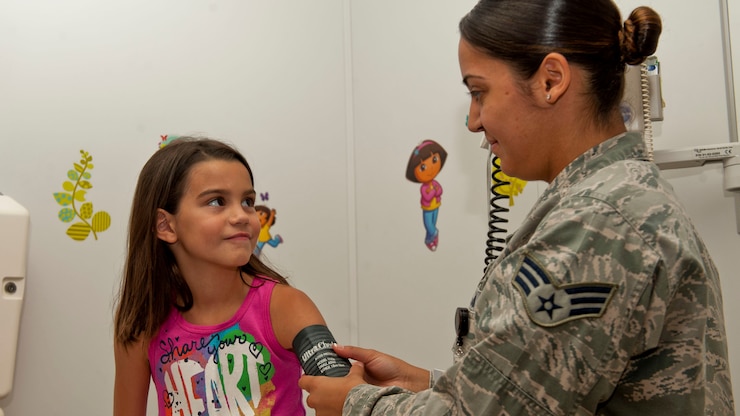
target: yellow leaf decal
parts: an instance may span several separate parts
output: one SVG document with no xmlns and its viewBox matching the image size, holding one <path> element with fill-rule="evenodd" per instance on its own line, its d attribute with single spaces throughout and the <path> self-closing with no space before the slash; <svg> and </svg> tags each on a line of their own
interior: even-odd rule
<svg viewBox="0 0 740 416">
<path fill-rule="evenodd" d="M 84 241 L 89 235 L 90 231 L 90 227 L 86 224 L 79 222 L 70 226 L 66 232 L 69 237 L 76 241 Z"/>
<path fill-rule="evenodd" d="M 95 214 L 92 219 L 92 228 L 94 232 L 101 232 L 107 230 L 111 224 L 111 218 L 109 214 L 104 211 L 100 211 Z"/>
<path fill-rule="evenodd" d="M 90 181 L 91 175 L 90 171 L 94 168 L 91 155 L 84 150 L 80 150 L 81 157 L 78 163 L 73 163 L 74 169 L 67 172 L 68 181 L 62 182 L 62 188 L 67 192 L 59 192 L 53 194 L 56 201 L 63 206 L 70 206 L 59 211 L 57 215 L 60 220 L 68 223 L 77 218 L 82 221 L 73 224 L 68 228 L 66 234 L 75 241 L 82 241 L 87 239 L 91 233 L 96 240 L 98 239 L 97 232 L 104 231 L 109 228 L 111 221 L 110 215 L 106 212 L 94 213 L 93 202 L 86 202 L 87 191 L 94 187 Z"/>
<path fill-rule="evenodd" d="M 62 222 L 71 222 L 76 216 L 76 215 L 75 211 L 69 208 L 64 208 L 58 212 L 58 217 Z"/>
<path fill-rule="evenodd" d="M 75 200 L 81 202 L 85 201 L 86 190 L 79 190 L 75 192 L 74 197 Z"/>
<path fill-rule="evenodd" d="M 72 195 L 68 193 L 64 193 L 60 192 L 59 193 L 55 193 L 53 194 L 56 201 L 62 206 L 66 206 L 72 203 Z"/>
<path fill-rule="evenodd" d="M 79 214 L 82 219 L 88 219 L 92 217 L 93 213 L 93 204 L 90 202 L 86 202 L 88 203 L 83 204 L 80 208 Z"/>
</svg>

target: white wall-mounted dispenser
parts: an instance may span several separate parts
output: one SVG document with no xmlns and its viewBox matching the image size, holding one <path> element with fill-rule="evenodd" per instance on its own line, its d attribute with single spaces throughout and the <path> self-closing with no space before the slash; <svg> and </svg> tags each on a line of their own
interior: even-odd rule
<svg viewBox="0 0 740 416">
<path fill-rule="evenodd" d="M 29 212 L 21 205 L 10 197 L 0 193 L 0 399 L 9 395 L 12 389 L 13 383 L 22 305 L 24 294 L 26 276 L 30 222 Z M 2 409 L 0 409 L 0 416 L 4 415 Z"/>
</svg>

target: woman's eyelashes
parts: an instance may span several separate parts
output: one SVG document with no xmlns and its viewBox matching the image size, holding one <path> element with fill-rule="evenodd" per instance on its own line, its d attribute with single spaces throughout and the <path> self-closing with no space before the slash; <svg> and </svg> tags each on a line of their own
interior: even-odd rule
<svg viewBox="0 0 740 416">
<path fill-rule="evenodd" d="M 482 91 L 477 89 L 470 89 L 468 93 L 468 94 L 471 98 L 471 100 L 478 102 L 480 101 L 482 95 Z"/>
</svg>

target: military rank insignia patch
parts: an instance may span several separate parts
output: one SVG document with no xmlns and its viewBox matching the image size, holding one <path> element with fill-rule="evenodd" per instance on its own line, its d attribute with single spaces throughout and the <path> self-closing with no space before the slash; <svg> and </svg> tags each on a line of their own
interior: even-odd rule
<svg viewBox="0 0 740 416">
<path fill-rule="evenodd" d="M 522 295 L 527 312 L 530 317 L 536 324 L 546 327 L 552 327 L 575 319 L 602 316 L 617 286 L 612 284 L 596 283 L 587 283 L 571 284 L 559 286 L 553 283 L 545 271 L 530 258 L 525 257 L 523 262 L 512 283 Z"/>
</svg>

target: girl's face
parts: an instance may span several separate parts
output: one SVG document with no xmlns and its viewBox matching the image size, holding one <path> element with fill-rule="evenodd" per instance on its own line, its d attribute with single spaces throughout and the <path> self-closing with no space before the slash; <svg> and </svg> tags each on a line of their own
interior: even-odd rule
<svg viewBox="0 0 740 416">
<path fill-rule="evenodd" d="M 256 246 L 260 228 L 259 217 L 254 207 L 256 194 L 246 167 L 237 161 L 210 160 L 198 163 L 191 168 L 184 192 L 176 214 L 166 214 L 171 233 L 167 238 L 161 238 L 169 243 L 182 271 L 204 272 L 215 268 L 232 271 L 248 262 Z"/>
<path fill-rule="evenodd" d="M 414 170 L 414 174 L 417 180 L 421 183 L 426 183 L 432 181 L 437 175 L 441 169 L 441 159 L 439 153 L 434 153 L 428 158 L 423 160 L 420 164 L 416 166 Z"/>
<path fill-rule="evenodd" d="M 500 60 L 494 59 L 473 47 L 461 38 L 459 45 L 459 62 L 464 83 L 470 92 L 471 98 L 468 122 L 468 129 L 473 132 L 484 132 L 486 139 L 491 146 L 491 151 L 500 158 L 502 170 L 508 175 L 527 180 L 541 179 L 547 176 L 545 172 L 548 152 L 547 141 L 543 140 L 539 125 L 544 124 L 537 117 L 538 111 L 530 95 L 523 92 L 521 83 L 507 64 Z"/>
</svg>

